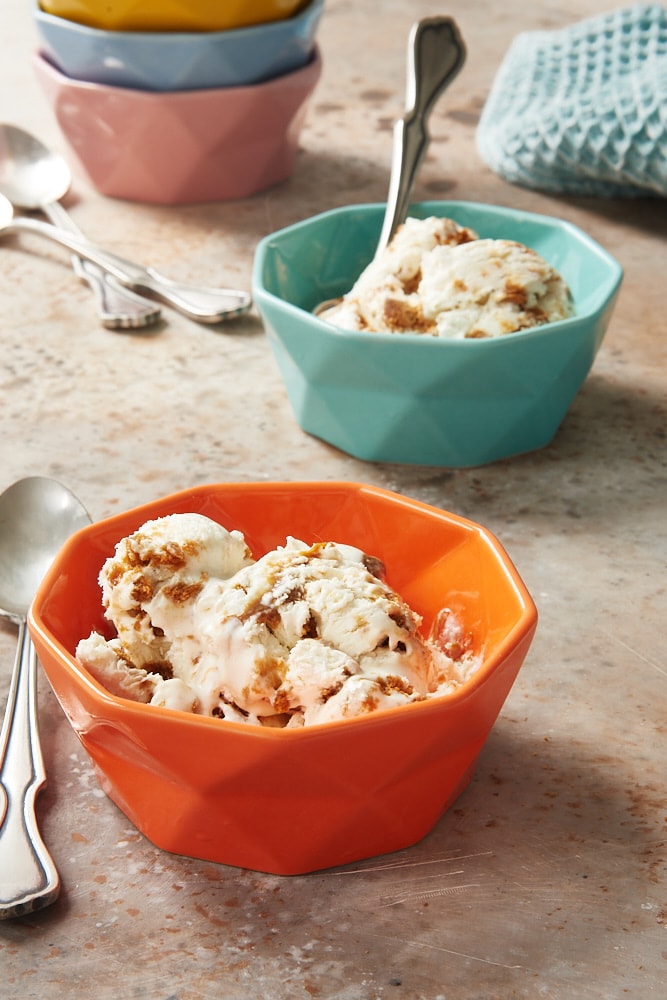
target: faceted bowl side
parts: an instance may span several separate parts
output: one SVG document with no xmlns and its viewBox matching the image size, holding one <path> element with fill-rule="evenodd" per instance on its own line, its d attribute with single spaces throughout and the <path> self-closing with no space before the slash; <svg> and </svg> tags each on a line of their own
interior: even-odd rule
<svg viewBox="0 0 667 1000">
<path fill-rule="evenodd" d="M 500 543 L 480 525 L 387 491 L 355 483 L 261 483 L 197 487 L 95 524 L 77 534 L 66 544 L 46 576 L 31 609 L 29 627 L 44 668 L 65 713 L 92 760 L 103 789 L 154 844 L 172 852 L 279 874 L 293 874 L 337 865 L 406 847 L 423 837 L 470 780 L 476 760 L 528 650 L 537 623 L 533 601 Z M 105 630 L 97 573 L 118 540 L 153 516 L 194 510 L 243 531 L 256 555 L 283 542 L 288 533 L 307 539 L 329 539 L 356 545 L 384 560 L 392 586 L 423 616 L 425 629 L 444 605 L 454 610 L 484 652 L 482 667 L 455 694 L 351 719 L 293 730 L 277 730 L 224 722 L 140 704 L 110 695 L 75 661 L 76 642 L 95 628 Z"/>
</svg>

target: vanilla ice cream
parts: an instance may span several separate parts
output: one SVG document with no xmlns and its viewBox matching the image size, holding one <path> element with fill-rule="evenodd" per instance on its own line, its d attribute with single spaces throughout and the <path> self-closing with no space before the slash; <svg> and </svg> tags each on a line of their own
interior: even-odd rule
<svg viewBox="0 0 667 1000">
<path fill-rule="evenodd" d="M 480 239 L 473 230 L 459 226 L 451 219 L 430 217 L 422 220 L 410 218 L 400 227 L 386 249 L 371 262 L 350 291 L 337 303 L 319 312 L 319 317 L 343 329 L 391 333 L 410 332 L 455 339 L 496 337 L 573 316 L 573 305 L 569 288 L 559 273 L 536 252 L 520 243 L 504 239 Z"/>
<path fill-rule="evenodd" d="M 381 562 L 350 546 L 323 541 L 310 545 L 293 538 L 255 561 L 240 531 L 229 531 L 200 514 L 176 514 L 150 521 L 119 543 L 99 574 L 105 615 L 117 632 L 110 640 L 96 632 L 78 642 L 76 659 L 114 694 L 152 704 L 246 723 L 285 726 L 313 725 L 434 696 L 456 688 L 480 664 L 480 654 L 473 652 L 453 617 L 443 611 L 429 640 L 420 636 L 421 619 L 387 584 Z"/>
</svg>

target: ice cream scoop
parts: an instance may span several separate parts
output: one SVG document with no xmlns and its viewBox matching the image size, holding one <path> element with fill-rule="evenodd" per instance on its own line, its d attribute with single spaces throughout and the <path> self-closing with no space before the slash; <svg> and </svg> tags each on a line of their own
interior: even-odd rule
<svg viewBox="0 0 667 1000">
<path fill-rule="evenodd" d="M 289 536 L 282 545 L 253 560 L 243 536 L 197 514 L 177 514 L 150 521 L 120 542 L 99 573 L 106 618 L 115 626 L 116 636 L 108 640 L 96 631 L 77 643 L 76 657 L 111 693 L 146 703 L 256 725 L 303 726 L 429 698 L 461 679 L 461 664 L 455 664 L 451 646 L 442 641 L 440 624 L 434 642 L 420 635 L 421 619 L 387 583 L 382 563 L 352 546 L 320 541 L 310 544 Z M 470 652 L 459 643 L 456 659 Z M 468 657 L 468 668 L 478 662 L 473 654 Z"/>
<path fill-rule="evenodd" d="M 175 630 L 170 618 L 181 619 L 211 578 L 226 579 L 253 560 L 240 532 L 229 531 L 203 515 L 190 513 L 147 521 L 138 531 L 120 541 L 113 556 L 106 560 L 99 575 L 105 616 L 115 627 L 127 657 L 136 665 L 161 662 L 166 658 L 170 644 L 165 634 Z"/>
<path fill-rule="evenodd" d="M 338 302 L 322 313 L 321 318 L 342 329 L 375 333 L 414 333 L 449 339 L 475 339 L 501 336 L 567 318 L 574 313 L 569 287 L 556 269 L 534 250 L 516 241 L 504 239 L 480 239 L 474 231 L 447 218 L 429 217 L 425 219 L 409 218 L 400 228 L 387 248 L 370 263 L 350 291 Z"/>
</svg>

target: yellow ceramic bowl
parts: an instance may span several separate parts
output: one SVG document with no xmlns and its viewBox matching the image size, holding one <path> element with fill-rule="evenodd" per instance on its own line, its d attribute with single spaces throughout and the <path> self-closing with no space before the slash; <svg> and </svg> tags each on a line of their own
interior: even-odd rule
<svg viewBox="0 0 667 1000">
<path fill-rule="evenodd" d="M 160 0 L 77 0 L 40 0 L 40 8 L 47 13 L 93 27 L 110 30 L 145 31 L 221 31 L 285 19 L 291 16 L 307 4 L 307 0 L 223 0 Z"/>
</svg>

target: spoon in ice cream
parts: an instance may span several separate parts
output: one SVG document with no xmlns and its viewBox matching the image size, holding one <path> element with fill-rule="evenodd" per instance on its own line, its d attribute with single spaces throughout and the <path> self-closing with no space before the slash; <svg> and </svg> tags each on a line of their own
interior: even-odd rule
<svg viewBox="0 0 667 1000">
<path fill-rule="evenodd" d="M 61 546 L 70 535 L 91 521 L 88 514 L 75 496 L 57 481 L 43 477 L 29 477 L 18 481 L 0 495 L 0 615 L 19 625 L 17 650 L 0 738 L 0 919 L 19 916 L 50 904 L 57 898 L 60 886 L 58 872 L 39 832 L 35 812 L 35 800 L 46 779 L 37 726 L 37 657 L 26 624 L 27 615 L 35 592 L 44 574 Z"/>
<path fill-rule="evenodd" d="M 97 265 L 118 280 L 122 285 L 148 297 L 163 302 L 195 321 L 209 324 L 218 323 L 247 311 L 253 302 L 249 293 L 233 289 L 201 287 L 178 283 L 166 277 L 153 268 L 140 265 L 100 247 L 83 237 L 42 221 L 26 217 L 14 217 L 12 205 L 4 195 L 0 194 L 0 234 L 14 232 L 26 232 L 49 239 L 69 249 L 81 257 Z"/>
<path fill-rule="evenodd" d="M 60 202 L 71 186 L 71 173 L 64 159 L 49 149 L 37 138 L 17 126 L 0 123 L 0 191 L 18 208 L 28 211 L 42 211 L 52 223 L 81 235 L 80 231 Z M 96 298 L 100 318 L 104 326 L 111 329 L 137 329 L 155 323 L 161 314 L 160 307 L 120 285 L 94 264 L 73 254 L 72 265 L 75 273 L 88 283 Z"/>
<path fill-rule="evenodd" d="M 425 155 L 430 139 L 427 127 L 428 119 L 439 96 L 458 73 L 465 61 L 466 49 L 455 21 L 449 17 L 431 17 L 420 20 L 411 27 L 408 43 L 407 64 L 406 109 L 404 116 L 397 121 L 394 127 L 392 157 L 388 198 L 381 232 L 375 253 L 376 257 L 385 249 L 400 224 L 405 221 L 416 176 Z M 323 301 L 313 310 L 317 315 L 339 302 L 340 298 Z"/>
</svg>

